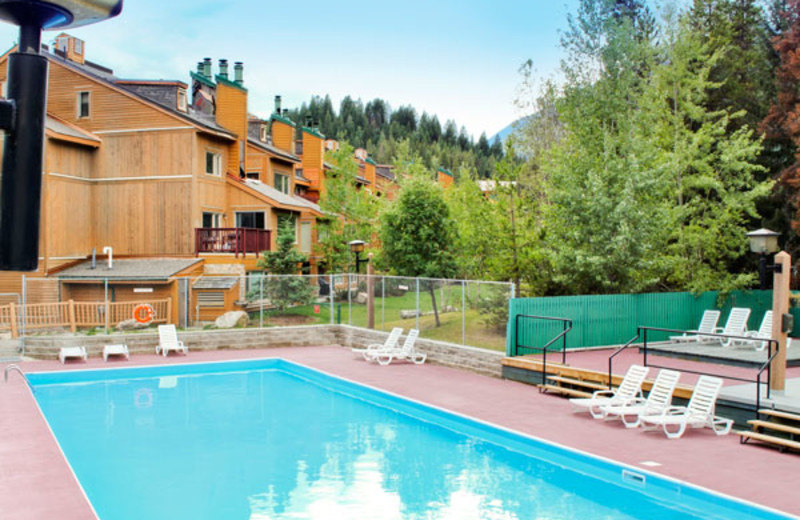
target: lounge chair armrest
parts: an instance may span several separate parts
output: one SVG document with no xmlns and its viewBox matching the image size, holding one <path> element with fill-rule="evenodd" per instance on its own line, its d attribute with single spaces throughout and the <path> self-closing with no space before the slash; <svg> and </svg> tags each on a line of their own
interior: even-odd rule
<svg viewBox="0 0 800 520">
<path fill-rule="evenodd" d="M 610 390 L 598 390 L 594 392 L 592 396 L 593 398 L 606 396 L 611 397 L 615 396 L 615 392 Z"/>
<path fill-rule="evenodd" d="M 662 415 L 666 416 L 671 415 L 679 415 L 685 413 L 688 409 L 684 406 L 670 406 L 663 411 Z"/>
</svg>

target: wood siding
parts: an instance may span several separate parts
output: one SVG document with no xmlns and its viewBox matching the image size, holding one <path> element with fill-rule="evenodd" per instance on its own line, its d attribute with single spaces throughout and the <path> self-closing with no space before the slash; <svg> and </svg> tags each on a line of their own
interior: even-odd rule
<svg viewBox="0 0 800 520">
<path fill-rule="evenodd" d="M 239 136 L 239 140 L 229 144 L 229 151 L 227 159 L 227 171 L 238 176 L 240 165 L 247 171 L 246 155 L 242 143 L 246 142 L 248 129 L 247 116 L 247 91 L 219 82 L 217 86 L 216 107 L 216 117 L 218 124 Z"/>
<path fill-rule="evenodd" d="M 295 132 L 295 128 L 279 120 L 275 119 L 272 122 L 272 134 L 273 144 L 277 147 L 290 153 L 294 154 Z"/>
</svg>

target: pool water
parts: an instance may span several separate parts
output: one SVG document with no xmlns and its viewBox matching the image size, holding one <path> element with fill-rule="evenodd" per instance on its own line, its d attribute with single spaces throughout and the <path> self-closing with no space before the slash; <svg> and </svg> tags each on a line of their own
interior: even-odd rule
<svg viewBox="0 0 800 520">
<path fill-rule="evenodd" d="M 102 520 L 219 519 L 283 520 L 288 519 L 410 519 L 497 520 L 767 518 L 786 518 L 632 468 L 625 468 L 342 380 L 280 360 L 251 361 L 147 368 L 30 374 L 37 401 L 95 511 Z"/>
</svg>

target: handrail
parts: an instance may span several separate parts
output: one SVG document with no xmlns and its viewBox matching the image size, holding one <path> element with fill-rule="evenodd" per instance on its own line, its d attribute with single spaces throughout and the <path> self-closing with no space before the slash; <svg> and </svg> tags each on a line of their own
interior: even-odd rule
<svg viewBox="0 0 800 520">
<path fill-rule="evenodd" d="M 613 360 L 617 355 L 631 346 L 634 342 L 640 338 L 641 334 L 641 327 L 637 329 L 637 335 L 630 340 L 626 344 L 619 348 L 609 357 L 608 362 L 608 387 L 610 391 L 612 388 L 612 378 L 613 372 L 612 370 Z M 646 356 L 645 358 L 645 367 L 646 365 Z"/>
<path fill-rule="evenodd" d="M 8 384 L 9 372 L 13 371 L 17 371 L 22 377 L 32 393 L 35 393 L 35 389 L 30 383 L 26 375 L 18 365 L 14 364 L 10 364 L 5 367 L 4 373 L 4 382 Z"/>
<path fill-rule="evenodd" d="M 538 351 L 542 353 L 541 377 L 543 383 L 545 382 L 547 361 L 547 354 L 551 347 L 558 339 L 562 338 L 562 364 L 566 364 L 566 335 L 572 328 L 572 320 L 563 318 L 520 314 L 515 317 L 515 338 L 514 351 L 513 355 L 517 356 L 519 345 L 519 318 L 525 318 L 554 321 L 560 321 L 563 325 L 563 330 L 542 347 L 522 346 L 525 348 Z"/>
<path fill-rule="evenodd" d="M 771 378 L 771 368 L 772 362 L 778 354 L 780 350 L 780 345 L 779 341 L 772 338 L 755 338 L 751 336 L 741 336 L 735 335 L 703 332 L 702 336 L 745 340 L 750 342 L 757 341 L 763 341 L 768 343 L 768 352 L 772 350 L 773 344 L 775 349 L 765 362 L 759 368 L 755 379 L 751 379 L 709 372 L 696 371 L 688 369 L 681 369 L 682 372 L 690 373 L 698 375 L 706 375 L 718 377 L 730 380 L 752 383 L 754 382 L 756 386 L 756 416 L 759 417 L 758 411 L 761 407 L 761 395 L 762 375 L 766 370 L 767 374 L 768 382 Z M 647 363 L 647 343 L 646 334 L 648 330 L 657 332 L 678 333 L 690 332 L 695 333 L 699 331 L 686 331 L 678 329 L 672 329 L 642 326 L 638 328 L 639 332 L 643 330 L 644 334 L 643 349 L 644 365 L 659 368 L 671 368 L 664 366 L 656 365 Z M 767 381 L 767 399 L 771 398 L 771 390 Z"/>
</svg>

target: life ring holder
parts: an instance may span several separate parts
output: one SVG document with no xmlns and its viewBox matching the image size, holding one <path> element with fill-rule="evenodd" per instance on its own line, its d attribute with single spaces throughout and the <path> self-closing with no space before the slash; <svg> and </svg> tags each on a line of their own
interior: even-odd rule
<svg viewBox="0 0 800 520">
<path fill-rule="evenodd" d="M 134 395 L 134 405 L 138 408 L 150 408 L 153 403 L 153 394 L 151 389 L 147 388 L 139 388 Z"/>
<path fill-rule="evenodd" d="M 145 324 L 149 324 L 153 319 L 155 315 L 155 310 L 151 305 L 147 304 L 138 304 L 133 310 L 133 318 L 139 323 Z"/>
</svg>

